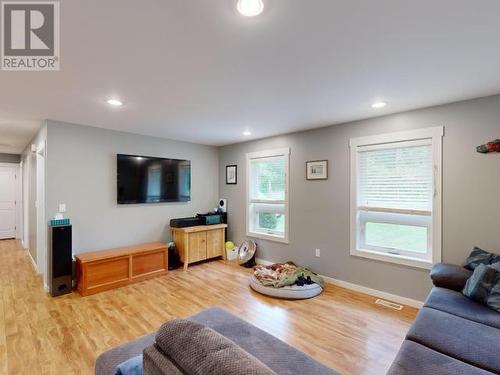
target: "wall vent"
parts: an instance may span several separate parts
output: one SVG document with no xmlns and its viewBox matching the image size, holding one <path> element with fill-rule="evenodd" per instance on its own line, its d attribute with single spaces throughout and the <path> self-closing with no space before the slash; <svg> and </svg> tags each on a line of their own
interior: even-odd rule
<svg viewBox="0 0 500 375">
<path fill-rule="evenodd" d="M 376 304 L 389 308 L 400 311 L 403 309 L 403 306 L 392 302 L 380 299 L 378 299 L 375 301 L 375 305 Z"/>
</svg>

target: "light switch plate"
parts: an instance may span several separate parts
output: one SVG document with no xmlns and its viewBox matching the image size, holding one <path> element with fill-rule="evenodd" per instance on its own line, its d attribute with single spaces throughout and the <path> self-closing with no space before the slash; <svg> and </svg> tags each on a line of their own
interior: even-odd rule
<svg viewBox="0 0 500 375">
<path fill-rule="evenodd" d="M 66 204 L 64 203 L 60 203 L 59 206 L 59 212 L 62 213 L 66 212 Z"/>
</svg>

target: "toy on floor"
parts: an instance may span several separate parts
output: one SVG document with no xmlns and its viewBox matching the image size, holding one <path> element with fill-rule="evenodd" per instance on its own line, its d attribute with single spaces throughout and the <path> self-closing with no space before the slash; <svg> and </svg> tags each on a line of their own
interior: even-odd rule
<svg viewBox="0 0 500 375">
<path fill-rule="evenodd" d="M 232 241 L 228 241 L 225 243 L 226 255 L 227 260 L 234 260 L 238 258 L 238 249 L 234 244 Z"/>
</svg>

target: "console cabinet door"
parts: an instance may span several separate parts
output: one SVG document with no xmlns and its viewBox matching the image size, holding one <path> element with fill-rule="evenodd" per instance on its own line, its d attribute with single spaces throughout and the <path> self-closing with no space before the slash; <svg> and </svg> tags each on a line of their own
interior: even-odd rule
<svg viewBox="0 0 500 375">
<path fill-rule="evenodd" d="M 224 229 L 217 229 L 215 230 L 211 230 L 207 232 L 207 259 L 216 257 L 223 256 L 224 246 Z"/>
<path fill-rule="evenodd" d="M 207 259 L 207 236 L 206 232 L 195 232 L 189 234 L 189 263 L 195 262 Z"/>
</svg>

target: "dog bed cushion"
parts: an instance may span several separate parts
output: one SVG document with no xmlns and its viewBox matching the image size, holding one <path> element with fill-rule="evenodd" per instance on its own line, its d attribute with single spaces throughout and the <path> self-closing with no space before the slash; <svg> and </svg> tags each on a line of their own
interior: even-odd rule
<svg viewBox="0 0 500 375">
<path fill-rule="evenodd" d="M 299 286 L 295 285 L 276 288 L 271 286 L 265 286 L 260 283 L 253 275 L 250 282 L 251 288 L 257 292 L 266 295 L 278 298 L 291 299 L 305 299 L 314 297 L 320 294 L 323 289 L 320 285 L 315 283 L 307 285 Z"/>
</svg>

